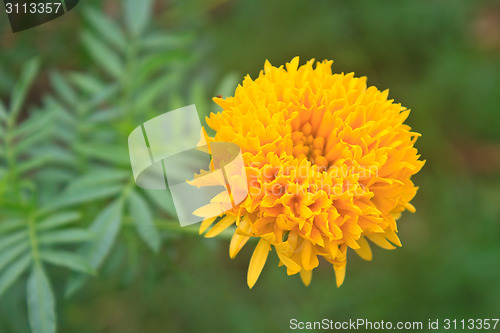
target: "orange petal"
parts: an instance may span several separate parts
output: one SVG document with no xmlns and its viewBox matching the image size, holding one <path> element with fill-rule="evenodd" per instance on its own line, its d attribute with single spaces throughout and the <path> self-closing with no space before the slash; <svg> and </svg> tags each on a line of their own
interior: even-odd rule
<svg viewBox="0 0 500 333">
<path fill-rule="evenodd" d="M 206 219 L 202 222 L 200 226 L 199 232 L 200 236 L 208 227 L 210 227 L 217 217 L 212 217 L 207 219 Z"/>
<path fill-rule="evenodd" d="M 371 249 L 369 244 L 365 237 L 361 236 L 358 240 L 357 243 L 359 244 L 360 248 L 355 250 L 358 255 L 363 259 L 369 261 L 371 261 L 373 257 Z"/>
<path fill-rule="evenodd" d="M 250 238 L 251 237 L 241 235 L 235 232 L 232 237 L 231 240 L 229 250 L 229 254 L 231 259 L 234 259 L 239 252 L 246 243 Z"/>
<path fill-rule="evenodd" d="M 300 274 L 302 281 L 306 287 L 309 286 L 312 278 L 312 270 L 306 270 L 302 269 L 300 272 Z"/>
<path fill-rule="evenodd" d="M 307 269 L 309 269 L 311 259 L 312 251 L 312 246 L 311 242 L 304 240 L 302 249 L 301 254 L 302 266 Z"/>
<path fill-rule="evenodd" d="M 192 214 L 201 217 L 207 218 L 217 216 L 222 214 L 220 213 L 224 211 L 221 208 L 221 204 L 219 203 L 210 203 L 208 204 L 203 206 L 195 210 Z"/>
<path fill-rule="evenodd" d="M 277 254 L 280 260 L 287 268 L 287 273 L 288 275 L 292 275 L 295 274 L 301 270 L 301 269 L 300 265 L 295 262 L 295 261 L 283 254 L 279 251 L 277 251 Z"/>
<path fill-rule="evenodd" d="M 391 230 L 387 230 L 385 234 L 385 235 L 387 239 L 388 240 L 397 246 L 401 247 L 402 246 L 401 242 L 399 238 L 395 232 Z"/>
<path fill-rule="evenodd" d="M 385 235 L 376 234 L 371 235 L 367 236 L 371 241 L 380 247 L 390 250 L 395 249 L 395 247 L 383 236 Z"/>
<path fill-rule="evenodd" d="M 271 249 L 269 242 L 261 238 L 255 249 L 251 258 L 248 271 L 247 278 L 247 283 L 250 289 L 254 286 L 259 277 L 264 266 L 266 262 L 269 252 Z"/>
<path fill-rule="evenodd" d="M 339 287 L 343 284 L 345 277 L 346 269 L 346 265 L 345 263 L 342 265 L 334 265 L 335 274 L 336 278 L 337 287 Z"/>
<path fill-rule="evenodd" d="M 234 216 L 231 216 L 227 215 L 222 219 L 209 230 L 205 236 L 207 238 L 211 238 L 216 236 L 222 232 L 234 223 L 235 223 L 236 219 Z"/>
</svg>

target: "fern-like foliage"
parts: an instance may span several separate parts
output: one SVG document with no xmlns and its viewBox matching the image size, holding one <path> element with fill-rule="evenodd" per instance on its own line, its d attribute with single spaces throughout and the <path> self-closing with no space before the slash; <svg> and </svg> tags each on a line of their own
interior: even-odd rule
<svg viewBox="0 0 500 333">
<path fill-rule="evenodd" d="M 81 35 L 82 46 L 91 64 L 88 71 L 63 73 L 52 71 L 49 76 L 53 94 L 45 96 L 39 106 L 27 107 L 26 98 L 40 66 L 37 59 L 27 63 L 7 103 L 0 102 L 0 309 L 17 302 L 20 296 L 26 296 L 27 312 L 32 333 L 54 333 L 57 325 L 54 279 L 58 281 L 56 290 L 69 296 L 81 288 L 89 277 L 103 271 L 103 264 L 109 274 L 125 268 L 121 275 L 130 280 L 141 271 L 139 256 L 158 252 L 164 240 L 173 238 L 158 231 L 158 227 L 180 231 L 169 191 L 150 191 L 137 188 L 131 173 L 127 143 L 128 134 L 140 124 L 164 112 L 195 103 L 202 115 L 214 110 L 209 101 L 209 95 L 226 94 L 235 86 L 234 76 L 225 78 L 218 90 L 208 92 L 206 88 L 212 74 L 203 70 L 200 52 L 194 41 L 195 34 L 188 32 L 168 33 L 151 28 L 152 1 L 126 0 L 123 4 L 123 20 L 112 20 L 88 4 L 81 4 L 84 26 Z M 0 319 L 0 331 L 24 332 L 26 326 L 19 325 L 18 310 L 10 322 Z M 51 267 L 60 266 L 71 272 L 63 288 Z M 194 230 L 182 228 L 184 233 Z M 11 289 L 14 296 L 8 296 Z"/>
<path fill-rule="evenodd" d="M 0 104 L 0 149 L 1 153 L 0 164 L 0 239 L 0 296 L 16 282 L 28 275 L 26 283 L 26 293 L 29 317 L 33 332 L 54 332 L 56 326 L 54 300 L 48 277 L 45 272 L 45 264 L 57 265 L 88 274 L 96 273 L 82 255 L 67 250 L 69 246 L 88 241 L 93 237 L 89 230 L 73 225 L 82 217 L 77 210 L 66 210 L 50 211 L 41 209 L 40 203 L 45 195 L 45 191 L 37 176 L 37 170 L 43 165 L 50 163 L 51 156 L 42 153 L 50 146 L 53 135 L 53 126 L 56 116 L 55 112 L 34 112 L 24 121 L 20 123 L 19 118 L 30 86 L 36 75 L 39 65 L 35 59 L 26 64 L 19 81 L 13 89 L 9 105 Z"/>
</svg>

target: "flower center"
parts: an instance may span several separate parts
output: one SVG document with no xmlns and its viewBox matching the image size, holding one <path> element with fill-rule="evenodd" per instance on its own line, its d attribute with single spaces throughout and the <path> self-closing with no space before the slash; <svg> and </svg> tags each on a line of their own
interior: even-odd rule
<svg viewBox="0 0 500 333">
<path fill-rule="evenodd" d="M 329 168 L 329 163 L 325 156 L 325 137 L 315 137 L 312 132 L 312 127 L 309 122 L 305 122 L 296 130 L 292 133 L 293 149 L 293 153 L 294 157 L 299 158 L 305 158 L 314 164 L 325 170 Z"/>
</svg>

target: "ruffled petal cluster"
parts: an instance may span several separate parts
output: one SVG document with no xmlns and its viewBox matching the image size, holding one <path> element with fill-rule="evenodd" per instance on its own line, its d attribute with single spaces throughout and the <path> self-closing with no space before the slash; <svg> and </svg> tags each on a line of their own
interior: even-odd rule
<svg viewBox="0 0 500 333">
<path fill-rule="evenodd" d="M 411 111 L 388 99 L 388 92 L 366 84 L 366 77 L 356 78 L 353 73 L 332 74 L 332 61 L 315 62 L 311 60 L 299 67 L 298 56 L 284 67 L 273 67 L 267 60 L 258 78 L 253 81 L 248 75 L 237 88 L 233 97 L 213 99 L 224 110 L 207 118 L 207 124 L 217 132 L 210 140 L 236 143 L 242 150 L 247 175 L 248 195 L 244 201 L 220 217 L 205 220 L 200 227 L 200 234 L 212 226 L 205 237 L 213 237 L 232 225 L 237 224 L 228 250 L 232 259 L 252 236 L 259 238 L 250 262 L 247 281 L 250 288 L 255 284 L 271 250 L 275 251 L 282 265 L 286 266 L 288 275 L 299 273 L 306 286 L 310 283 L 313 269 L 319 265 L 320 256 L 333 266 L 339 287 L 344 280 L 348 247 L 354 250 L 364 259 L 371 260 L 372 256 L 369 241 L 383 248 L 392 249 L 401 245 L 397 235 L 397 220 L 404 210 L 415 211 L 410 202 L 418 190 L 410 178 L 424 166 L 414 145 L 419 134 L 403 123 Z"/>
</svg>

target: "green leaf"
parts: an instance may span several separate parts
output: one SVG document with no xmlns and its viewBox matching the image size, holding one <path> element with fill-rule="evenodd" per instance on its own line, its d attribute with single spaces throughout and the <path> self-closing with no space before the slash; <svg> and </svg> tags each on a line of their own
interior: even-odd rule
<svg viewBox="0 0 500 333">
<path fill-rule="evenodd" d="M 123 67 L 123 62 L 115 52 L 113 51 L 93 34 L 89 31 L 85 31 L 82 35 L 82 39 L 83 43 L 88 51 L 95 62 L 101 66 L 103 70 L 107 72 L 111 77 L 115 78 L 119 78 L 121 75 Z"/>
<path fill-rule="evenodd" d="M 25 240 L 9 248 L 4 251 L 0 252 L 0 272 L 5 267 L 14 259 L 29 248 L 29 241 Z"/>
<path fill-rule="evenodd" d="M 85 245 L 81 251 L 83 257 L 87 259 L 92 268 L 97 269 L 102 263 L 109 253 L 115 242 L 121 224 L 123 209 L 123 201 L 118 199 L 106 207 L 95 219 L 91 224 L 90 229 L 96 236 L 93 241 Z M 69 279 L 65 294 L 68 297 L 78 290 L 86 281 L 86 276 L 82 274 L 75 274 Z"/>
<path fill-rule="evenodd" d="M 40 263 L 38 263 L 33 266 L 32 272 L 27 283 L 27 298 L 28 312 L 31 329 L 33 333 L 56 333 L 55 303 L 54 298 L 49 281 Z"/>
<path fill-rule="evenodd" d="M 37 74 L 39 66 L 39 62 L 36 58 L 27 62 L 23 69 L 20 80 L 16 84 L 13 89 L 11 102 L 10 107 L 10 116 L 12 120 L 16 119 L 19 112 L 25 99 L 27 93 Z"/>
<path fill-rule="evenodd" d="M 194 34 L 190 33 L 184 33 L 168 34 L 161 32 L 163 33 L 152 33 L 145 36 L 140 39 L 141 48 L 147 51 L 150 49 L 154 50 L 163 49 L 178 49 L 184 46 L 193 41 Z"/>
<path fill-rule="evenodd" d="M 5 106 L 1 100 L 0 101 L 0 124 L 2 120 L 3 121 L 7 120 L 8 118 L 7 110 L 6 110 Z"/>
<path fill-rule="evenodd" d="M 72 83 L 76 85 L 80 89 L 92 95 L 97 93 L 103 90 L 105 86 L 103 83 L 94 76 L 90 74 L 77 72 L 71 72 L 68 76 Z"/>
<path fill-rule="evenodd" d="M 144 56 L 138 64 L 137 73 L 134 78 L 134 89 L 138 89 L 151 81 L 153 75 L 158 76 L 158 75 L 169 76 L 170 71 L 179 69 L 186 60 L 189 55 L 185 50 L 173 50 L 171 51 L 157 52 Z"/>
<path fill-rule="evenodd" d="M 29 172 L 46 165 L 47 163 L 51 161 L 51 156 L 47 155 L 43 155 L 45 156 L 40 156 L 23 161 L 18 167 L 18 172 L 19 174 L 23 174 Z"/>
<path fill-rule="evenodd" d="M 26 151 L 28 149 L 46 139 L 52 132 L 52 126 L 48 126 L 35 133 L 34 134 L 24 138 L 17 143 L 14 147 L 16 153 L 22 153 Z"/>
<path fill-rule="evenodd" d="M 36 150 L 36 154 L 33 154 L 33 157 L 37 156 L 49 156 L 49 160 L 55 163 L 66 164 L 64 165 L 74 166 L 76 162 L 74 156 L 71 151 L 62 147 L 56 145 L 47 146 L 41 147 Z"/>
<path fill-rule="evenodd" d="M 91 267 L 89 263 L 83 258 L 80 255 L 65 251 L 57 250 L 59 251 L 49 250 L 42 250 L 40 253 L 40 258 L 45 261 L 52 264 L 59 266 L 65 267 L 75 271 L 86 273 L 91 275 L 95 275 L 96 273 L 95 269 Z"/>
<path fill-rule="evenodd" d="M 92 188 L 89 188 L 84 191 L 69 192 L 65 192 L 58 198 L 54 199 L 54 202 L 48 205 L 42 209 L 41 214 L 56 210 L 59 208 L 72 206 L 111 197 L 119 193 L 123 189 L 123 185 L 114 185 L 112 186 Z"/>
<path fill-rule="evenodd" d="M 74 126 L 78 121 L 74 115 L 64 106 L 57 100 L 52 96 L 47 96 L 44 100 L 46 104 L 46 107 L 51 109 L 54 113 L 58 121 L 62 122 L 64 125 L 68 124 Z M 61 127 L 57 132 L 58 134 L 61 130 Z M 74 108 L 70 106 L 71 109 Z"/>
<path fill-rule="evenodd" d="M 61 147 L 51 145 L 49 146 L 36 147 L 36 150 L 30 154 L 30 158 L 20 161 L 18 165 L 18 172 L 21 174 L 33 171 L 44 171 L 51 167 L 54 167 L 57 163 L 67 167 L 66 170 L 61 170 L 67 172 L 78 164 L 77 163 L 72 152 Z M 39 178 L 43 180 L 43 177 Z"/>
<path fill-rule="evenodd" d="M 15 281 L 27 270 L 30 265 L 31 261 L 31 254 L 26 254 L 19 260 L 18 260 L 13 264 L 8 267 L 4 272 L 0 273 L 0 296 L 9 288 L 10 288 Z"/>
<path fill-rule="evenodd" d="M 99 144 L 77 144 L 75 146 L 75 150 L 80 153 L 84 154 L 92 158 L 99 160 L 108 162 L 113 163 L 117 165 L 128 166 L 130 165 L 130 161 L 128 153 L 126 146 L 122 146 Z"/>
<path fill-rule="evenodd" d="M 11 219 L 3 220 L 0 222 L 0 236 L 1 234 L 5 234 L 8 232 L 12 230 L 17 229 L 26 225 L 26 223 L 24 219 L 16 218 L 15 219 Z M 1 237 L 0 240 L 2 239 Z"/>
<path fill-rule="evenodd" d="M 71 223 L 81 218 L 81 214 L 77 211 L 67 211 L 65 212 L 60 212 L 53 215 L 39 222 L 36 226 L 39 231 L 57 228 Z"/>
<path fill-rule="evenodd" d="M 92 223 L 89 229 L 96 236 L 93 241 L 86 245 L 82 251 L 84 255 L 89 261 L 93 268 L 98 268 L 106 257 L 114 243 L 121 224 L 123 209 L 123 201 L 119 199 L 107 206 L 95 219 Z"/>
<path fill-rule="evenodd" d="M 166 91 L 178 84 L 179 80 L 179 73 L 172 73 L 169 75 L 165 75 L 155 80 L 144 88 L 142 90 L 138 95 L 137 104 L 138 107 L 147 107 L 153 102 L 160 97 L 164 97 Z"/>
<path fill-rule="evenodd" d="M 169 189 L 161 190 L 154 190 L 144 189 L 143 191 L 151 200 L 157 207 L 163 210 L 173 217 L 177 216 L 174 203 Z"/>
<path fill-rule="evenodd" d="M 76 292 L 83 286 L 87 279 L 88 278 L 86 274 L 81 273 L 77 273 L 77 274 L 72 275 L 70 279 L 69 279 L 65 289 L 64 296 L 68 298 L 69 297 L 71 296 Z"/>
<path fill-rule="evenodd" d="M 89 117 L 88 117 L 87 121 L 94 124 L 108 122 L 123 116 L 123 108 L 121 107 L 113 107 L 111 108 L 110 108 L 99 110 Z"/>
<path fill-rule="evenodd" d="M 67 80 L 67 79 L 60 74 L 56 72 L 52 72 L 50 75 L 50 80 L 56 92 L 63 100 L 65 102 L 71 106 L 76 106 L 78 103 L 78 98 L 76 94 Z"/>
<path fill-rule="evenodd" d="M 0 252 L 1 252 L 6 248 L 7 248 L 13 244 L 14 244 L 28 237 L 28 234 L 26 230 L 22 230 L 15 233 L 13 233 L 3 237 L 0 237 Z"/>
<path fill-rule="evenodd" d="M 96 10 L 90 7 L 86 7 L 83 13 L 85 18 L 89 21 L 91 27 L 95 29 L 98 35 L 102 36 L 111 44 L 115 47 L 121 50 L 124 50 L 126 46 L 126 41 L 124 36 L 118 25 L 117 25 L 111 20 L 106 16 L 102 14 Z"/>
<path fill-rule="evenodd" d="M 151 211 L 149 206 L 142 196 L 133 190 L 129 195 L 128 199 L 129 211 L 131 216 L 135 223 L 136 228 L 139 234 L 145 243 L 155 252 L 159 251 L 160 245 L 160 238 L 156 228 L 155 228 L 153 219 Z"/>
<path fill-rule="evenodd" d="M 39 243 L 44 245 L 55 244 L 61 244 L 81 242 L 85 242 L 95 238 L 94 234 L 88 230 L 76 228 L 47 232 L 40 234 L 38 238 Z"/>
<path fill-rule="evenodd" d="M 48 167 L 38 170 L 37 176 L 47 184 L 51 186 L 54 185 L 59 185 L 57 184 L 63 185 L 67 184 L 70 180 L 74 178 L 74 174 L 69 168 L 63 169 L 52 167 Z M 50 192 L 54 194 L 46 197 L 43 197 L 41 201 L 42 207 L 44 207 L 48 201 L 53 201 L 56 196 L 58 192 L 57 189 L 51 188 L 55 192 Z M 47 211 L 40 210 L 39 213 L 47 213 Z"/>
<path fill-rule="evenodd" d="M 88 103 L 85 106 L 90 109 L 96 109 L 100 104 L 104 103 L 108 103 L 111 98 L 116 94 L 119 92 L 119 83 L 111 83 L 106 86 L 102 88 L 102 89 L 89 99 Z"/>
<path fill-rule="evenodd" d="M 211 101 L 207 94 L 206 87 L 205 83 L 201 79 L 197 79 L 191 86 L 189 100 L 189 104 L 195 104 L 198 112 L 202 115 L 208 116 L 210 111 Z"/>
<path fill-rule="evenodd" d="M 90 172 L 78 178 L 69 184 L 66 190 L 66 193 L 84 191 L 90 188 L 102 187 L 103 184 L 108 185 L 111 183 L 114 185 L 118 185 L 115 183 L 120 183 L 129 178 L 131 178 L 131 172 L 127 170 L 116 169 L 110 168 L 100 168 Z"/>
<path fill-rule="evenodd" d="M 137 37 L 143 33 L 147 25 L 151 19 L 152 4 L 152 0 L 144 0 L 140 1 L 134 0 L 126 0 L 124 5 L 125 15 L 125 22 L 129 31 L 133 37 Z"/>
</svg>

